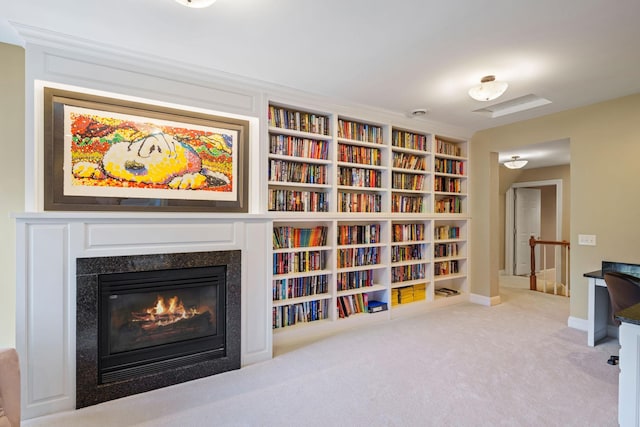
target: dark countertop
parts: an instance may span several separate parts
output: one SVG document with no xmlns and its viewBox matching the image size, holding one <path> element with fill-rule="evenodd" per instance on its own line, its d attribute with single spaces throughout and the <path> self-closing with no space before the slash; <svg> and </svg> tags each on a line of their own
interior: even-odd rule
<svg viewBox="0 0 640 427">
<path fill-rule="evenodd" d="M 639 303 L 615 313 L 615 318 L 623 322 L 635 324 L 640 326 L 640 303 Z"/>
<path fill-rule="evenodd" d="M 583 276 L 589 278 L 604 279 L 604 276 L 602 270 L 596 270 L 596 271 L 585 273 L 584 272 Z"/>
<path fill-rule="evenodd" d="M 593 272 L 584 273 L 583 276 L 589 278 L 604 279 L 604 273 L 612 271 L 616 271 L 638 277 L 640 277 L 640 264 L 635 264 L 619 262 L 603 261 L 602 262 L 601 270 L 591 271 Z"/>
</svg>

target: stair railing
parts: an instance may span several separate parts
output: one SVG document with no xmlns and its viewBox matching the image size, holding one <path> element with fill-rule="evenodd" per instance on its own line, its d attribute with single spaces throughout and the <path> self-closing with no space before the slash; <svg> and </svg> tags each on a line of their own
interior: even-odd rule
<svg viewBox="0 0 640 427">
<path fill-rule="evenodd" d="M 562 262 L 562 256 L 560 266 L 555 266 L 556 270 L 559 268 L 565 272 L 565 296 L 570 296 L 570 266 L 569 261 L 570 247 L 570 243 L 564 240 L 560 241 L 555 241 L 537 240 L 534 236 L 530 236 L 529 243 L 531 250 L 531 261 L 530 284 L 530 290 L 538 290 L 537 286 L 536 263 L 536 258 L 535 253 L 536 245 L 542 245 L 543 250 L 542 259 L 542 271 L 544 271 L 544 292 L 546 293 L 547 288 L 546 271 L 546 250 L 549 245 L 554 247 L 559 246 L 564 250 L 564 269 Z M 554 294 L 557 294 L 558 283 L 554 276 Z"/>
</svg>

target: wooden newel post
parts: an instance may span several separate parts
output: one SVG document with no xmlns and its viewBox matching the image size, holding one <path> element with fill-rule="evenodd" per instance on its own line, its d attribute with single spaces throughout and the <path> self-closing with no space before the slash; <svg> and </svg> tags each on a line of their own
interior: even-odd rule
<svg viewBox="0 0 640 427">
<path fill-rule="evenodd" d="M 535 249 L 536 241 L 534 237 L 535 236 L 531 236 L 529 240 L 529 242 L 531 253 L 530 257 L 531 259 L 530 266 L 531 264 L 530 281 L 530 290 L 537 290 L 537 285 L 535 271 Z"/>
</svg>

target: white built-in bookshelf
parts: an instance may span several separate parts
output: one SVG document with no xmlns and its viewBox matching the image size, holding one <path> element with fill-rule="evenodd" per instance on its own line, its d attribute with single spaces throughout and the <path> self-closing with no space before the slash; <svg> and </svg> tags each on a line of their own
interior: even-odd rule
<svg viewBox="0 0 640 427">
<path fill-rule="evenodd" d="M 468 235 L 467 142 L 402 125 L 272 101 L 268 108 L 268 191 L 267 210 L 273 218 L 273 300 L 272 307 L 274 336 L 322 325 L 331 327 L 356 321 L 378 320 L 465 300 L 469 293 L 467 247 Z M 374 312 L 370 310 L 381 305 L 386 309 Z"/>
</svg>

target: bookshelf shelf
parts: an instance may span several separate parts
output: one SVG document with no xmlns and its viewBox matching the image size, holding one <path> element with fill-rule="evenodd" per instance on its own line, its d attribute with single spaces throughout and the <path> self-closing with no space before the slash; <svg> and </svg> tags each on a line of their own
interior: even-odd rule
<svg viewBox="0 0 640 427">
<path fill-rule="evenodd" d="M 327 184 L 310 183 L 296 182 L 276 181 L 268 181 L 269 185 L 273 188 L 291 188 L 296 189 L 294 188 L 307 189 L 331 189 L 333 185 Z"/>
<path fill-rule="evenodd" d="M 273 219 L 273 230 L 325 228 L 326 242 L 273 248 L 274 266 L 286 259 L 301 259 L 312 255 L 319 259 L 317 269 L 285 271 L 274 267 L 271 279 L 274 287 L 273 326 L 278 335 L 318 324 L 331 328 L 334 323 L 366 322 L 370 319 L 392 318 L 394 311 L 427 310 L 437 299 L 439 305 L 461 300 L 460 296 L 469 294 L 467 273 L 468 209 L 468 154 L 466 141 L 358 117 L 316 108 L 305 108 L 284 102 L 269 102 L 267 134 L 269 146 L 266 156 L 267 210 Z M 455 297 L 437 297 L 434 291 L 442 286 L 458 292 Z M 368 313 L 368 301 L 381 302 L 385 308 L 378 313 Z"/>
<path fill-rule="evenodd" d="M 373 284 L 375 285 L 370 286 L 352 289 L 337 291 L 337 297 L 351 295 L 362 293 L 367 293 L 386 290 L 386 287 L 383 285 L 377 285 Z"/>
<path fill-rule="evenodd" d="M 399 266 L 410 265 L 423 264 L 428 261 L 425 260 L 427 259 L 418 259 L 414 260 L 409 260 L 394 262 L 392 261 L 390 265 L 393 266 Z"/>
<path fill-rule="evenodd" d="M 289 298 L 278 300 L 273 300 L 273 307 L 279 307 L 294 304 L 307 302 L 317 300 L 327 300 L 331 298 L 330 294 L 324 293 L 326 294 L 316 294 L 308 296 L 302 297 L 297 297 Z"/>
<path fill-rule="evenodd" d="M 366 271 L 376 269 L 380 269 L 385 268 L 388 266 L 384 264 L 368 264 L 370 265 L 365 265 L 349 267 L 345 267 L 337 268 L 338 273 L 339 272 L 347 272 Z"/>
<path fill-rule="evenodd" d="M 417 279 L 413 280 L 409 280 L 400 282 L 395 282 L 391 284 L 391 289 L 405 287 L 419 284 L 423 284 L 427 285 L 428 283 L 426 280 L 422 279 Z"/>
<path fill-rule="evenodd" d="M 305 271 L 295 272 L 283 273 L 279 274 L 275 273 L 273 275 L 273 280 L 280 279 L 289 279 L 301 277 L 310 277 L 330 274 L 332 270 L 313 270 L 309 271 Z"/>
<path fill-rule="evenodd" d="M 291 136 L 298 137 L 302 139 L 319 140 L 331 140 L 333 137 L 329 134 L 325 134 L 327 135 L 317 133 L 300 131 L 296 130 L 283 128 L 274 126 L 269 126 L 268 130 L 270 134 L 275 135 Z"/>
<path fill-rule="evenodd" d="M 302 247 L 280 248 L 275 248 L 273 249 L 273 253 L 277 253 L 300 252 L 312 250 L 312 251 L 325 250 L 330 250 L 333 248 L 330 246 L 311 246 L 307 247 Z"/>
<path fill-rule="evenodd" d="M 386 171 L 388 168 L 385 166 L 374 165 L 361 163 L 340 161 L 336 163 L 340 167 L 350 168 L 365 169 L 377 170 L 382 171 Z"/>
<path fill-rule="evenodd" d="M 314 158 L 308 157 L 298 157 L 289 155 L 269 154 L 269 159 L 286 161 L 297 162 L 302 162 L 311 164 L 328 165 L 332 164 L 332 160 Z"/>
<path fill-rule="evenodd" d="M 441 281 L 455 279 L 466 278 L 466 274 L 457 273 L 456 274 L 452 274 L 434 275 L 434 281 Z"/>
<path fill-rule="evenodd" d="M 386 190 L 378 187 L 355 186 L 342 185 L 338 185 L 335 187 L 339 190 L 349 191 L 352 192 L 358 192 L 362 191 L 366 192 L 385 193 L 386 193 Z"/>
</svg>

